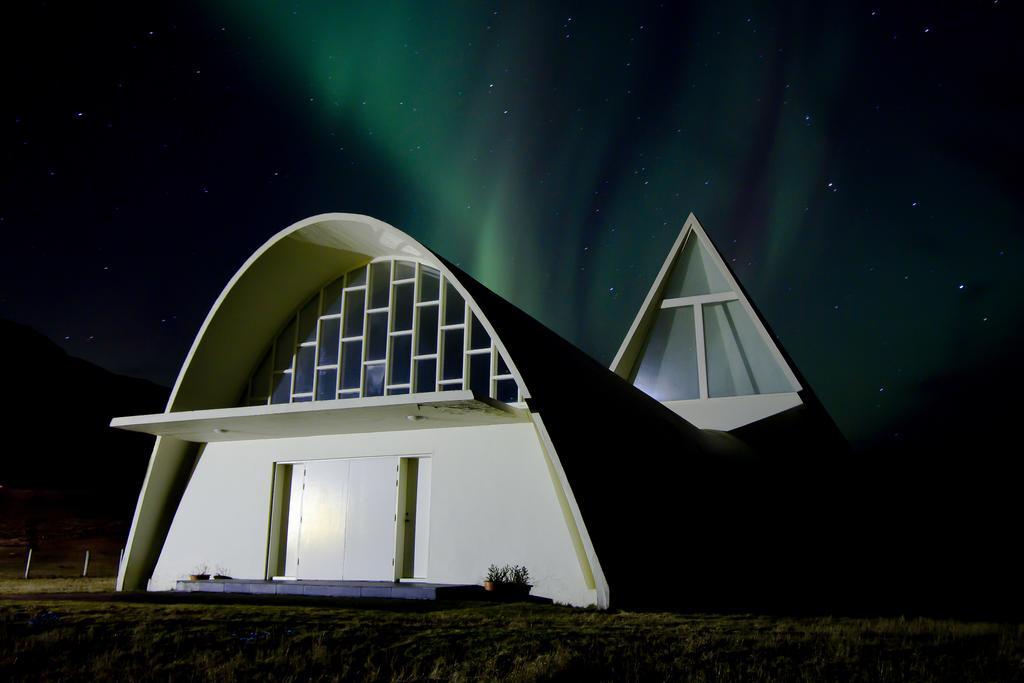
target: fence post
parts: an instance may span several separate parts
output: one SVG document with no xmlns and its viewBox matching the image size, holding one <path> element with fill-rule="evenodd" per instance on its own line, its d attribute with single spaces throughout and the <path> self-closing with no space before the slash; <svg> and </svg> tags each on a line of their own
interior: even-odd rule
<svg viewBox="0 0 1024 683">
<path fill-rule="evenodd" d="M 85 557 L 82 575 L 82 577 L 87 577 L 88 570 L 90 557 L 90 552 L 87 548 L 85 552 Z"/>
<path fill-rule="evenodd" d="M 23 578 L 28 579 L 30 574 L 30 570 L 33 550 L 32 547 L 29 547 L 28 552 Z"/>
</svg>

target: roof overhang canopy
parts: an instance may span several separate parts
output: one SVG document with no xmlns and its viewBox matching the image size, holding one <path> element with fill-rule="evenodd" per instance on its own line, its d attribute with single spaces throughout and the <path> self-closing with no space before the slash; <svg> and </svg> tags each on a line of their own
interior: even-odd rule
<svg viewBox="0 0 1024 683">
<path fill-rule="evenodd" d="M 530 421 L 529 412 L 477 395 L 470 391 L 449 391 L 414 394 L 216 409 L 175 412 L 115 418 L 111 423 L 112 427 L 199 443 L 312 436 L 507 424 Z"/>
</svg>

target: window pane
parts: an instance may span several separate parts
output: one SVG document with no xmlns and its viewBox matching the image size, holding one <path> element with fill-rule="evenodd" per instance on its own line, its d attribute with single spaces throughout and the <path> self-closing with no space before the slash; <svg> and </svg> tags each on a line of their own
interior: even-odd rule
<svg viewBox="0 0 1024 683">
<path fill-rule="evenodd" d="M 312 397 L 308 395 L 304 396 L 294 396 L 292 403 L 310 402 L 312 399 Z"/>
<path fill-rule="evenodd" d="M 417 334 L 416 353 L 419 355 L 424 355 L 437 353 L 438 337 L 438 306 L 425 306 L 418 309 L 419 325 Z"/>
<path fill-rule="evenodd" d="M 342 351 L 342 389 L 358 389 L 360 385 L 360 377 L 362 358 L 362 341 L 343 342 Z"/>
<path fill-rule="evenodd" d="M 475 393 L 484 396 L 490 396 L 490 354 L 477 354 L 469 356 L 469 363 L 470 375 L 469 388 Z"/>
<path fill-rule="evenodd" d="M 388 296 L 390 284 L 390 262 L 385 261 L 371 264 L 370 277 L 370 308 L 382 308 L 388 306 Z"/>
<path fill-rule="evenodd" d="M 382 396 L 384 392 L 384 381 L 385 367 L 382 363 L 377 365 L 365 366 L 364 396 Z"/>
<path fill-rule="evenodd" d="M 459 391 L 463 390 L 463 385 L 460 383 L 452 383 L 454 384 L 440 385 L 439 390 L 442 391 Z"/>
<path fill-rule="evenodd" d="M 311 342 L 315 341 L 316 335 L 316 324 L 318 316 L 319 304 L 319 293 L 305 305 L 300 312 L 299 319 L 299 342 Z"/>
<path fill-rule="evenodd" d="M 250 389 L 250 397 L 258 399 L 266 399 L 270 394 L 272 358 L 269 349 L 260 364 L 257 371 L 253 376 Z"/>
<path fill-rule="evenodd" d="M 710 304 L 703 306 L 708 380 L 708 392 L 711 397 L 790 392 L 794 390 L 764 339 L 756 328 L 752 319 L 738 300 L 724 303 Z"/>
<path fill-rule="evenodd" d="M 344 283 L 344 279 L 342 276 L 330 284 L 324 289 L 323 296 L 323 306 L 322 315 L 331 315 L 341 313 L 342 294 L 342 290 Z"/>
<path fill-rule="evenodd" d="M 444 348 L 443 352 L 442 379 L 457 379 L 462 377 L 463 371 L 463 356 L 464 352 L 463 343 L 463 329 L 452 329 L 444 331 Z"/>
<path fill-rule="evenodd" d="M 412 330 L 414 302 L 413 304 L 413 283 L 395 285 L 393 296 L 393 330 L 397 331 Z"/>
<path fill-rule="evenodd" d="M 291 395 L 291 373 L 275 373 L 273 380 L 274 380 L 273 392 L 271 398 L 271 402 L 275 404 L 289 403 Z"/>
<path fill-rule="evenodd" d="M 385 358 L 387 345 L 387 327 L 388 315 L 386 311 L 374 313 L 368 315 L 367 360 L 380 360 Z"/>
<path fill-rule="evenodd" d="M 276 341 L 274 369 L 278 371 L 292 368 L 292 355 L 294 351 L 295 327 L 295 323 L 294 318 L 284 329 Z"/>
<path fill-rule="evenodd" d="M 423 266 L 420 271 L 418 301 L 424 302 L 429 301 L 436 301 L 439 297 L 440 273 L 435 269 Z"/>
<path fill-rule="evenodd" d="M 653 328 L 641 355 L 641 362 L 634 380 L 635 385 L 650 396 L 661 401 L 699 398 L 694 311 L 692 306 L 660 309 Z"/>
<path fill-rule="evenodd" d="M 446 295 L 444 321 L 445 325 L 462 323 L 464 319 L 464 302 L 461 296 L 451 283 L 446 283 Z"/>
<path fill-rule="evenodd" d="M 403 395 L 410 393 L 409 387 L 400 387 L 396 388 L 391 388 L 387 390 L 388 395 Z"/>
<path fill-rule="evenodd" d="M 414 278 L 415 274 L 415 263 L 404 261 L 395 261 L 395 280 L 401 280 Z"/>
<path fill-rule="evenodd" d="M 388 384 L 404 384 L 410 382 L 411 354 L 412 339 L 411 335 L 403 335 L 401 336 L 391 336 L 391 343 L 392 345 L 390 362 L 391 374 Z"/>
<path fill-rule="evenodd" d="M 299 347 L 296 359 L 295 378 L 294 393 L 303 393 L 312 392 L 313 388 L 314 365 L 315 359 L 315 347 L 311 346 Z"/>
<path fill-rule="evenodd" d="M 357 291 L 349 292 L 345 294 L 344 329 L 344 337 L 350 337 L 360 336 L 363 334 L 364 316 L 364 301 L 365 293 L 362 289 Z"/>
<path fill-rule="evenodd" d="M 319 400 L 332 400 L 336 398 L 337 392 L 337 371 L 335 368 L 318 370 L 317 377 L 316 398 Z"/>
<path fill-rule="evenodd" d="M 518 388 L 515 379 L 496 380 L 496 393 L 495 398 L 499 401 L 507 403 L 515 403 L 518 399 Z"/>
<path fill-rule="evenodd" d="M 320 321 L 321 328 L 320 332 L 318 365 L 331 365 L 336 364 L 338 359 L 339 345 L 340 321 L 337 317 L 330 319 L 324 319 Z"/>
<path fill-rule="evenodd" d="M 366 284 L 366 279 L 367 267 L 363 266 L 348 273 L 346 277 L 346 287 L 362 286 Z"/>
<path fill-rule="evenodd" d="M 470 349 L 485 349 L 490 347 L 490 338 L 484 327 L 476 315 L 472 315 L 471 324 Z"/>
<path fill-rule="evenodd" d="M 437 359 L 422 359 L 416 361 L 415 392 L 432 392 L 436 390 Z"/>
<path fill-rule="evenodd" d="M 677 259 L 664 292 L 663 298 L 673 298 L 732 291 L 721 270 L 713 261 L 709 252 L 700 244 L 696 233 L 691 233 Z"/>
<path fill-rule="evenodd" d="M 502 355 L 498 352 L 497 363 L 497 375 L 505 375 L 512 374 L 506 363 Z M 497 353 L 497 350 L 494 351 Z"/>
<path fill-rule="evenodd" d="M 340 393 L 338 397 L 341 399 L 358 398 L 360 392 L 356 391 L 354 392 L 344 392 Z"/>
</svg>

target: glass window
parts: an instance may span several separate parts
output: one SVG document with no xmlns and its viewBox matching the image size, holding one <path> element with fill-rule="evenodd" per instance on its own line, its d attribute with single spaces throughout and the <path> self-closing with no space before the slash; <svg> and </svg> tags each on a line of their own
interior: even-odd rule
<svg viewBox="0 0 1024 683">
<path fill-rule="evenodd" d="M 518 399 L 518 387 L 515 379 L 503 379 L 496 381 L 496 391 L 495 398 L 499 401 L 507 403 L 515 403 Z"/>
<path fill-rule="evenodd" d="M 362 360 L 362 341 L 349 341 L 342 344 L 342 376 L 341 389 L 359 389 Z"/>
<path fill-rule="evenodd" d="M 409 387 L 394 387 L 387 390 L 388 395 L 404 395 L 410 393 Z"/>
<path fill-rule="evenodd" d="M 427 355 L 437 353 L 438 337 L 438 306 L 424 306 L 418 308 L 419 323 L 417 335 L 416 351 L 417 355 Z"/>
<path fill-rule="evenodd" d="M 415 277 L 415 264 L 407 261 L 395 261 L 395 269 L 394 280 L 400 280 L 411 279 Z"/>
<path fill-rule="evenodd" d="M 312 396 L 308 395 L 301 396 L 294 396 L 292 402 L 295 403 L 308 402 L 312 401 Z"/>
<path fill-rule="evenodd" d="M 634 380 L 635 385 L 653 398 L 663 401 L 699 398 L 699 393 L 694 310 L 692 306 L 660 309 L 651 333 L 641 353 L 641 361 Z"/>
<path fill-rule="evenodd" d="M 319 292 L 302 309 L 299 316 L 299 330 L 298 339 L 300 343 L 315 341 L 319 306 Z"/>
<path fill-rule="evenodd" d="M 414 307 L 413 296 L 414 283 L 407 283 L 394 286 L 393 301 L 393 316 L 392 329 L 398 331 L 411 330 L 413 321 L 413 309 Z"/>
<path fill-rule="evenodd" d="M 479 319 L 476 315 L 472 315 L 471 322 L 470 349 L 485 349 L 490 348 L 490 338 L 484 327 Z"/>
<path fill-rule="evenodd" d="M 703 305 L 708 384 L 708 393 L 711 397 L 790 392 L 794 389 L 746 310 L 739 301 Z"/>
<path fill-rule="evenodd" d="M 392 346 L 391 350 L 390 365 L 391 370 L 390 375 L 389 384 L 405 384 L 410 382 L 411 357 L 412 335 L 391 336 L 391 342 Z"/>
<path fill-rule="evenodd" d="M 384 393 L 384 382 L 385 368 L 384 364 L 377 364 L 365 366 L 364 396 L 372 397 L 373 396 L 382 396 Z"/>
<path fill-rule="evenodd" d="M 419 290 L 418 299 L 420 302 L 433 301 L 437 301 L 439 297 L 439 292 L 440 274 L 438 270 L 425 266 L 421 266 L 419 280 Z"/>
<path fill-rule="evenodd" d="M 337 397 L 337 369 L 331 368 L 329 369 L 320 369 L 317 373 L 316 400 L 331 400 Z"/>
<path fill-rule="evenodd" d="M 291 396 L 291 373 L 275 373 L 273 379 L 273 389 L 271 397 L 271 403 L 276 404 L 289 403 Z"/>
<path fill-rule="evenodd" d="M 323 296 L 323 308 L 322 315 L 335 315 L 341 313 L 342 297 L 342 291 L 344 284 L 344 279 L 342 276 L 330 284 L 324 289 Z"/>
<path fill-rule="evenodd" d="M 464 350 L 463 345 L 464 331 L 462 328 L 445 330 L 444 335 L 443 354 L 442 379 L 458 379 L 462 377 L 463 373 L 463 364 Z"/>
<path fill-rule="evenodd" d="M 451 283 L 446 282 L 444 325 L 458 324 L 464 322 L 464 302 L 462 297 Z"/>
<path fill-rule="evenodd" d="M 364 301 L 365 295 L 364 290 L 349 291 L 345 296 L 344 315 L 344 329 L 343 333 L 345 337 L 354 337 L 363 335 L 364 317 Z"/>
<path fill-rule="evenodd" d="M 731 288 L 721 270 L 713 261 L 709 252 L 699 243 L 699 239 L 695 233 L 691 233 L 674 265 L 662 298 L 678 298 L 704 294 L 730 292 Z"/>
<path fill-rule="evenodd" d="M 385 358 L 386 353 L 388 332 L 387 328 L 388 322 L 388 315 L 386 311 L 368 314 L 367 354 L 366 360 L 381 360 Z"/>
<path fill-rule="evenodd" d="M 304 346 L 299 348 L 296 358 L 295 379 L 293 393 L 307 393 L 312 392 L 313 388 L 314 365 L 316 348 L 312 346 Z"/>
<path fill-rule="evenodd" d="M 370 309 L 388 307 L 388 299 L 390 283 L 390 272 L 391 264 L 387 261 L 384 261 L 371 264 L 370 277 Z"/>
<path fill-rule="evenodd" d="M 285 328 L 276 340 L 274 370 L 280 371 L 292 368 L 292 357 L 294 352 L 295 342 L 295 322 L 294 317 Z"/>
<path fill-rule="evenodd" d="M 364 396 L 469 388 L 477 393 L 515 402 L 521 393 L 503 358 L 494 356 L 493 343 L 480 318 L 474 317 L 456 287 L 442 276 L 439 270 L 407 261 L 387 260 L 361 266 L 327 283 L 295 312 L 252 374 L 242 403 L 253 405 Z"/>
<path fill-rule="evenodd" d="M 469 388 L 475 393 L 484 396 L 490 396 L 490 365 L 491 361 L 489 353 L 469 355 L 469 368 L 470 372 L 469 383 Z"/>
<path fill-rule="evenodd" d="M 367 266 L 363 266 L 349 272 L 346 277 L 346 287 L 366 286 Z"/>
<path fill-rule="evenodd" d="M 497 353 L 497 369 L 496 373 L 498 376 L 511 374 L 510 370 L 506 363 L 502 354 L 498 353 L 496 348 L 495 353 Z"/>
<path fill-rule="evenodd" d="M 340 327 L 340 319 L 336 318 L 327 318 L 320 321 L 321 328 L 319 342 L 319 348 L 318 365 L 333 365 L 338 362 Z"/>
<path fill-rule="evenodd" d="M 415 392 L 432 392 L 436 390 L 437 359 L 431 358 L 429 359 L 421 359 L 416 361 Z"/>
</svg>

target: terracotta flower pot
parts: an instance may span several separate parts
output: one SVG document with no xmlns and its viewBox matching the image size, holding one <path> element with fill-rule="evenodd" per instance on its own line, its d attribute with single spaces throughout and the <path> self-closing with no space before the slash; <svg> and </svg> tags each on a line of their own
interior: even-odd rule
<svg viewBox="0 0 1024 683">
<path fill-rule="evenodd" d="M 204 581 L 210 579 L 210 574 L 193 574 L 189 576 L 190 580 L 195 581 Z"/>
<path fill-rule="evenodd" d="M 484 581 L 483 586 L 486 591 L 496 591 L 498 586 L 492 581 Z"/>
</svg>

